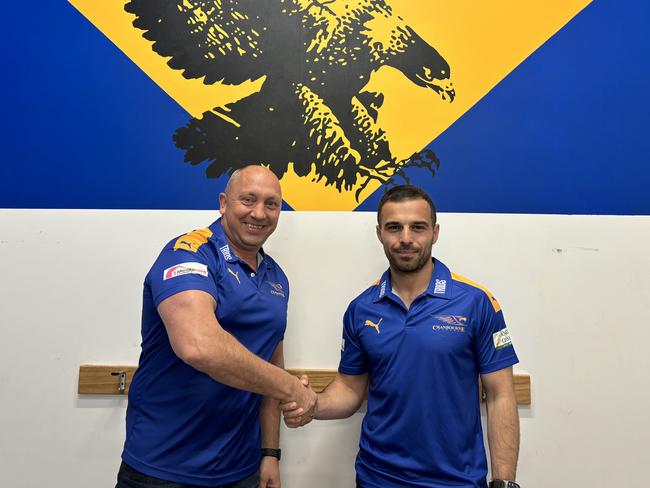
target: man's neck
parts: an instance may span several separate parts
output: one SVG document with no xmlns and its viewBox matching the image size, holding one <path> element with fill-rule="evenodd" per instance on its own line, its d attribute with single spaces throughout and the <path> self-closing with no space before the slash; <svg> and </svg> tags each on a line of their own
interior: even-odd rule
<svg viewBox="0 0 650 488">
<path fill-rule="evenodd" d="M 231 244 L 230 245 L 236 256 L 243 260 L 253 271 L 257 272 L 258 264 L 258 256 L 259 250 L 256 251 L 252 250 L 243 250 L 236 247 Z"/>
<path fill-rule="evenodd" d="M 429 260 L 421 269 L 415 272 L 401 272 L 392 268 L 390 270 L 392 291 L 401 298 L 408 309 L 413 301 L 420 295 L 426 291 L 429 286 L 434 267 L 432 260 Z"/>
<path fill-rule="evenodd" d="M 261 248 L 255 249 L 243 249 L 233 243 L 233 241 L 230 235 L 230 232 L 225 223 L 221 224 L 228 242 L 229 246 L 236 256 L 242 260 L 251 267 L 253 271 L 257 272 L 258 264 L 258 254 Z"/>
</svg>

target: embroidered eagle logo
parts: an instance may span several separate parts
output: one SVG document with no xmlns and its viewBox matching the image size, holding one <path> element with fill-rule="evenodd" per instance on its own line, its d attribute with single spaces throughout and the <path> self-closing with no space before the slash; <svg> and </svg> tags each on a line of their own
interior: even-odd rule
<svg viewBox="0 0 650 488">
<path fill-rule="evenodd" d="M 463 316 L 459 316 L 453 315 L 451 316 L 435 316 L 436 319 L 449 325 L 464 326 L 467 324 L 467 318 Z"/>
<path fill-rule="evenodd" d="M 392 182 L 397 175 L 408 181 L 404 171 L 408 167 L 424 167 L 434 174 L 441 162 L 429 148 L 399 161 L 392 155 L 386 133 L 378 123 L 378 112 L 383 103 L 383 94 L 364 90 L 372 73 L 385 66 L 397 69 L 414 84 L 437 93 L 444 100 L 453 101 L 455 94 L 450 78 L 450 66 L 443 57 L 395 13 L 387 0 L 129 0 L 124 10 L 135 15 L 133 26 L 144 31 L 143 37 L 153 42 L 152 48 L 187 79 L 200 78 L 206 84 L 236 84 L 265 77 L 261 90 L 226 106 L 214 107 L 177 130 L 173 137 L 177 147 L 185 151 L 185 161 L 194 165 L 207 162 L 207 177 L 219 177 L 251 163 L 265 163 L 279 178 L 284 175 L 290 163 L 298 176 L 306 176 L 314 170 L 316 180 L 335 187 L 339 191 L 349 191 L 359 182 L 356 199 L 370 181 Z"/>
</svg>

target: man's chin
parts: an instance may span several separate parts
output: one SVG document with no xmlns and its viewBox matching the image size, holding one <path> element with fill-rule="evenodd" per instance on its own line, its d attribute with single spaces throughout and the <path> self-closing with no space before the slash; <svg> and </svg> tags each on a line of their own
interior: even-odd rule
<svg viewBox="0 0 650 488">
<path fill-rule="evenodd" d="M 392 259 L 391 264 L 397 271 L 404 272 L 411 272 L 417 269 L 417 262 L 414 260 Z"/>
<path fill-rule="evenodd" d="M 268 237 L 268 235 L 256 235 L 258 234 L 253 235 L 247 234 L 243 240 L 243 244 L 251 248 L 260 248 L 264 244 Z"/>
<path fill-rule="evenodd" d="M 415 257 L 411 257 L 413 258 L 401 259 L 394 258 L 390 260 L 391 266 L 397 271 L 404 273 L 414 273 L 419 271 L 423 268 L 426 263 L 426 260 L 422 261 Z"/>
<path fill-rule="evenodd" d="M 398 265 L 394 267 L 397 269 L 396 270 L 402 273 L 413 273 L 418 271 L 422 268 L 415 265 L 406 266 Z"/>
</svg>

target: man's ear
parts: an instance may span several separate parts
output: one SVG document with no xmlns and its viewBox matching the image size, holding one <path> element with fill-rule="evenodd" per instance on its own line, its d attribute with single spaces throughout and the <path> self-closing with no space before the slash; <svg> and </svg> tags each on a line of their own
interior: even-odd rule
<svg viewBox="0 0 650 488">
<path fill-rule="evenodd" d="M 222 192 L 222 193 L 219 194 L 219 212 L 223 215 L 226 208 L 226 204 L 227 200 L 226 194 Z"/>
</svg>

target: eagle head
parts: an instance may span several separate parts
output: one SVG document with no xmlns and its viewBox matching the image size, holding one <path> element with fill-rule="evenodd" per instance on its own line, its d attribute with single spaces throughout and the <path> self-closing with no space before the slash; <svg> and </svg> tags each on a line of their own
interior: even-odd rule
<svg viewBox="0 0 650 488">
<path fill-rule="evenodd" d="M 445 100 L 454 101 L 455 93 L 451 79 L 451 72 L 449 64 L 437 51 L 410 28 L 405 26 L 406 48 L 401 50 L 392 57 L 387 64 L 399 70 L 410 80 L 417 85 L 434 90 Z"/>
</svg>

